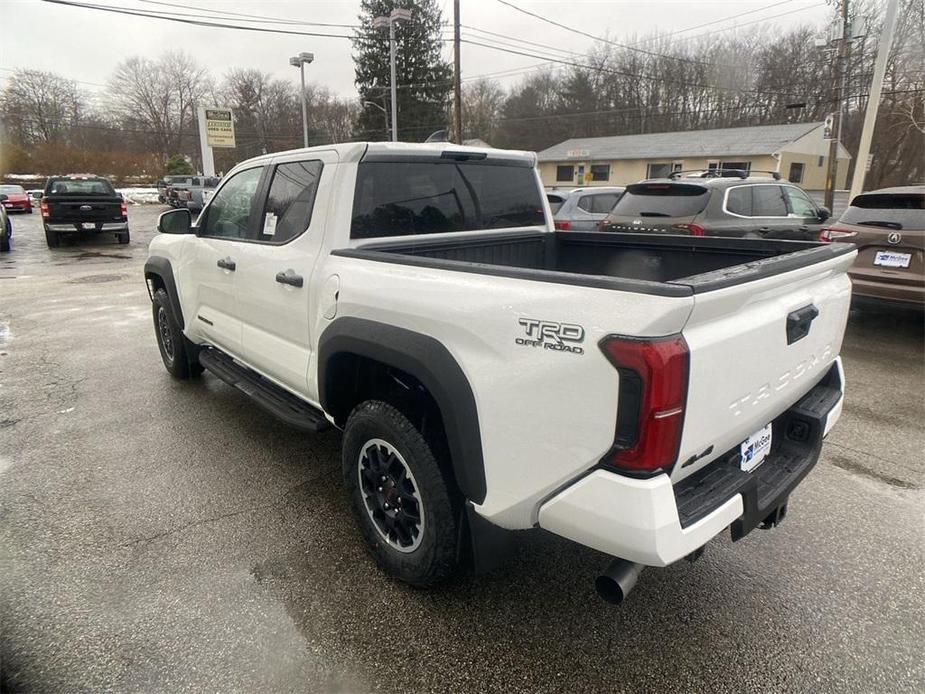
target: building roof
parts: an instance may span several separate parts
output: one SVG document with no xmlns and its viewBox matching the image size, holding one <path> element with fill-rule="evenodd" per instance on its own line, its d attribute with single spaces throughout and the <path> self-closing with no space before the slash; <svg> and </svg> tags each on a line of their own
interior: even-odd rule
<svg viewBox="0 0 925 694">
<path fill-rule="evenodd" d="M 643 159 L 691 157 L 723 157 L 745 155 L 770 155 L 824 124 L 820 122 L 757 126 L 691 131 L 570 139 L 539 152 L 538 161 L 559 161 L 571 159 L 612 160 L 627 159 Z"/>
</svg>

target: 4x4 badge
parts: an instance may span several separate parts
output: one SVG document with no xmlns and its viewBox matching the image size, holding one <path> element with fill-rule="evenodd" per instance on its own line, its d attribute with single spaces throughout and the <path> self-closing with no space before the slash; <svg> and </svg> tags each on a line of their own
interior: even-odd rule
<svg viewBox="0 0 925 694">
<path fill-rule="evenodd" d="M 900 243 L 902 239 L 902 235 L 897 232 L 893 232 L 888 235 L 888 239 L 887 239 L 889 243 L 895 245 Z"/>
</svg>

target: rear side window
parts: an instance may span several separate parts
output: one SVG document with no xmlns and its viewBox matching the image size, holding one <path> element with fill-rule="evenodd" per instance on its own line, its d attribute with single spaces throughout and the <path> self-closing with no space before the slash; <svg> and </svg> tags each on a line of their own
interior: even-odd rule
<svg viewBox="0 0 925 694">
<path fill-rule="evenodd" d="M 263 218 L 260 222 L 258 240 L 276 243 L 284 243 L 304 232 L 310 224 L 318 184 L 323 164 L 319 161 L 306 161 L 281 164 L 277 166 L 272 179 Z"/>
<path fill-rule="evenodd" d="M 358 167 L 350 238 L 365 238 L 544 225 L 545 221 L 540 191 L 532 167 L 487 164 L 476 162 L 363 162 Z"/>
<path fill-rule="evenodd" d="M 652 217 L 691 217 L 701 212 L 706 205 L 709 197 L 707 188 L 696 185 L 663 183 L 665 184 L 637 184 L 628 186 L 625 192 L 619 199 L 611 214 L 617 216 Z"/>
<path fill-rule="evenodd" d="M 843 214 L 840 221 L 851 224 L 868 224 L 874 226 L 879 222 L 882 226 L 895 228 L 896 223 L 903 229 L 925 229 L 925 193 L 870 193 L 857 196 L 852 200 L 852 204 Z"/>
<path fill-rule="evenodd" d="M 599 194 L 582 196 L 578 203 L 578 207 L 587 212 L 595 214 L 606 214 L 611 211 L 619 198 L 619 194 L 613 193 Z"/>
<path fill-rule="evenodd" d="M 782 193 L 781 187 L 777 185 L 757 185 L 752 187 L 752 216 L 759 217 L 784 217 L 788 216 L 788 209 Z"/>
<path fill-rule="evenodd" d="M 727 211 L 733 214 L 745 216 L 752 216 L 752 188 L 747 186 L 730 188 L 727 194 L 726 205 Z"/>
</svg>

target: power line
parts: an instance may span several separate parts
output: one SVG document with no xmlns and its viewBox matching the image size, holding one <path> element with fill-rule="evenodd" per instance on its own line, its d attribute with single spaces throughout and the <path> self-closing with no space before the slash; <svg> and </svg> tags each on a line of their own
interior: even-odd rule
<svg viewBox="0 0 925 694">
<path fill-rule="evenodd" d="M 825 6 L 825 3 L 817 3 L 772 15 L 763 17 L 747 22 L 717 29 L 687 37 L 676 39 L 677 42 L 685 42 L 699 39 L 703 37 L 736 29 L 753 24 L 813 9 Z"/>
<path fill-rule="evenodd" d="M 698 64 L 711 64 L 707 61 L 703 61 L 691 58 L 667 55 L 628 45 L 619 43 L 584 31 L 561 23 L 544 16 L 530 11 L 520 7 L 506 0 L 496 0 L 500 3 L 526 15 L 573 33 L 584 36 L 593 40 L 612 45 L 617 47 L 651 56 Z"/>
<path fill-rule="evenodd" d="M 310 32 L 237 25 L 213 22 L 207 22 L 198 20 L 158 14 L 136 10 L 126 9 L 80 2 L 73 0 L 40 0 L 43 2 L 81 8 L 147 18 L 151 18 L 198 26 L 268 33 L 318 37 L 327 38 L 354 39 L 349 35 Z"/>
<path fill-rule="evenodd" d="M 782 5 L 794 2 L 796 0 L 781 0 L 770 5 L 763 7 L 750 10 L 733 15 L 723 17 L 719 19 L 691 26 L 681 29 L 672 31 L 639 41 L 632 45 L 638 46 L 641 43 L 648 43 L 668 36 L 672 36 L 715 24 L 760 12 Z"/>
<path fill-rule="evenodd" d="M 481 43 L 463 37 L 462 42 L 494 50 L 528 57 L 543 58 L 552 63 L 557 63 L 582 69 L 618 75 L 634 79 L 660 82 L 668 84 L 680 84 L 686 86 L 749 94 L 794 97 L 800 97 L 804 95 L 787 92 L 780 92 L 755 89 L 744 89 L 692 82 L 685 80 L 675 81 L 598 66 L 545 56 L 496 45 Z"/>
<path fill-rule="evenodd" d="M 215 10 L 154 0 L 136 0 L 142 3 L 181 9 L 196 9 L 198 14 L 180 14 L 184 16 L 200 17 L 204 13 L 209 13 L 210 18 L 230 20 L 235 17 L 239 17 L 262 23 L 274 23 L 298 26 L 318 26 L 338 28 L 360 28 L 355 24 L 347 24 L 316 22 L 297 20 L 235 12 L 228 10 Z"/>
</svg>

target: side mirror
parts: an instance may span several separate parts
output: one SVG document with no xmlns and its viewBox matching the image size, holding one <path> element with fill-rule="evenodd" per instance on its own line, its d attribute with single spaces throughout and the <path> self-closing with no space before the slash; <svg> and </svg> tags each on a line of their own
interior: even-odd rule
<svg viewBox="0 0 925 694">
<path fill-rule="evenodd" d="M 157 230 L 162 233 L 175 234 L 183 234 L 190 233 L 192 228 L 192 223 L 190 211 L 184 208 L 167 211 L 161 214 L 158 219 Z"/>
<path fill-rule="evenodd" d="M 820 222 L 824 222 L 829 219 L 832 215 L 830 210 L 823 206 L 818 209 L 818 213 L 817 215 Z"/>
</svg>

